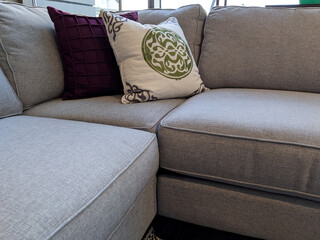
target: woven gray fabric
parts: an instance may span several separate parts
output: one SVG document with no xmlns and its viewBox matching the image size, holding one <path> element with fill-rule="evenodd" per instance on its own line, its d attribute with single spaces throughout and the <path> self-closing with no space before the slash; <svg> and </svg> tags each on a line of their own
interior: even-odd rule
<svg viewBox="0 0 320 240">
<path fill-rule="evenodd" d="M 309 201 L 297 198 L 268 193 L 261 191 L 247 189 L 235 186 L 187 178 L 180 178 L 161 175 L 158 179 L 158 214 L 176 219 L 222 230 L 263 239 L 273 239 L 277 240 L 290 239 L 298 240 L 305 239 L 320 239 L 320 230 L 319 226 L 320 218 L 320 206 L 318 202 Z"/>
<path fill-rule="evenodd" d="M 182 99 L 173 99 L 156 101 L 136 104 L 122 104 L 120 101 L 121 97 L 119 94 L 114 96 L 108 96 L 93 98 L 68 101 L 63 101 L 60 99 L 56 99 L 39 105 L 25 112 L 26 115 L 64 119 L 82 121 L 112 125 L 147 130 L 151 132 L 155 132 L 159 121 L 170 111 L 186 100 Z"/>
<path fill-rule="evenodd" d="M 206 12 L 200 4 L 194 4 L 181 7 L 177 9 L 155 9 L 145 10 L 139 11 L 138 21 L 143 24 L 158 24 L 163 21 L 164 21 L 170 17 L 176 17 L 182 29 L 190 47 L 196 63 L 198 63 L 202 41 L 204 24 L 206 19 Z"/>
<path fill-rule="evenodd" d="M 0 118 L 2 118 L 14 115 L 20 114 L 22 111 L 22 104 L 20 101 L 17 97 L 14 91 L 8 81 L 6 77 L 0 67 Z"/>
<path fill-rule="evenodd" d="M 158 132 L 160 151 L 160 167 L 184 174 L 193 175 L 197 177 L 230 183 L 262 190 L 297 196 L 318 201 L 320 200 L 320 124 L 319 120 L 320 112 L 320 95 L 316 94 L 270 90 L 226 89 L 218 89 L 196 96 L 187 101 L 171 113 L 162 121 Z"/>
<path fill-rule="evenodd" d="M 135 130 L 102 125 L 71 121 L 23 116 L 0 119 L 0 150 L 1 154 L 0 163 L 0 182 L 5 184 L 0 184 L 0 239 L 107 239 L 126 215 L 157 171 L 158 165 L 158 154 L 157 141 L 154 134 Z"/>
<path fill-rule="evenodd" d="M 109 238 L 111 240 L 138 239 L 142 239 L 142 238 L 157 212 L 156 191 L 156 176 L 155 175 L 138 199 L 126 216 L 123 220 L 118 226 Z"/>
<path fill-rule="evenodd" d="M 64 76 L 60 57 L 55 40 L 55 32 L 53 24 L 47 12 L 46 8 L 34 7 L 28 7 L 17 3 L 0 2 L 0 66 L 3 70 L 9 81 L 17 93 L 25 109 L 42 102 L 58 97 L 62 94 L 64 85 Z"/>
<path fill-rule="evenodd" d="M 320 74 L 320 50 L 319 46 L 320 32 L 318 26 L 312 23 L 320 21 L 320 8 L 270 8 L 248 7 L 218 7 L 211 11 L 206 22 L 201 56 L 199 66 L 200 73 L 205 85 L 210 88 L 236 87 L 301 91 L 314 92 L 320 92 L 319 78 Z"/>
</svg>

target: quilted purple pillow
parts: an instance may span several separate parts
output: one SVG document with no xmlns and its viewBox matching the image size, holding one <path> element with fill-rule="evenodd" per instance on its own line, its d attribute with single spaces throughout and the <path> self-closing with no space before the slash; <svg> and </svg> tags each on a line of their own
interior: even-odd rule
<svg viewBox="0 0 320 240">
<path fill-rule="evenodd" d="M 64 12 L 51 7 L 47 7 L 50 17 L 54 24 L 60 49 L 60 54 L 62 59 L 65 78 L 65 88 L 63 96 L 63 100 L 86 98 L 107 95 L 120 94 L 123 90 L 119 69 L 114 54 L 109 42 L 104 24 L 102 19 L 98 17 L 91 17 L 75 15 Z M 121 15 L 129 19 L 137 21 L 138 15 L 137 11 Z"/>
</svg>

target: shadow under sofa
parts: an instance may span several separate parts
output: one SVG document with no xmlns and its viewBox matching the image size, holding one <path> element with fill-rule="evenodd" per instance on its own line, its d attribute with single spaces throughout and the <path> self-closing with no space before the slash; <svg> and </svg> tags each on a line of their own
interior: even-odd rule
<svg viewBox="0 0 320 240">
<path fill-rule="evenodd" d="M 18 77 L 13 81 L 7 66 L 2 63 L 1 67 L 25 108 L 22 116 L 12 116 L 0 120 L 2 141 L 0 146 L 5 154 L 1 192 L 5 190 L 6 195 L 1 195 L 1 211 L 8 216 L 0 220 L 0 239 L 8 239 L 17 234 L 13 239 L 113 239 L 140 239 L 156 213 L 164 216 L 218 229 L 264 239 L 318 239 L 320 235 L 319 174 L 320 124 L 319 67 L 311 63 L 319 61 L 320 49 L 306 47 L 302 40 L 307 40 L 308 46 L 316 46 L 319 33 L 315 32 L 313 27 L 304 23 L 318 16 L 320 9 L 288 9 L 232 7 L 214 8 L 206 19 L 204 10 L 197 4 L 173 10 L 146 10 L 139 12 L 139 21 L 146 23 L 157 23 L 170 16 L 176 16 L 184 31 L 192 52 L 199 65 L 202 80 L 212 90 L 188 99 L 173 99 L 128 105 L 120 105 L 120 96 L 109 96 L 63 102 L 59 97 L 64 83 L 52 81 L 45 90 L 51 93 L 45 94 L 35 89 L 28 93 L 26 85 L 31 83 L 43 87 L 42 82 L 19 81 Z M 24 9 L 18 4 L 5 4 L 13 8 Z M 296 39 L 289 43 L 283 39 Z M 16 113 L 22 112 L 21 107 Z"/>
</svg>

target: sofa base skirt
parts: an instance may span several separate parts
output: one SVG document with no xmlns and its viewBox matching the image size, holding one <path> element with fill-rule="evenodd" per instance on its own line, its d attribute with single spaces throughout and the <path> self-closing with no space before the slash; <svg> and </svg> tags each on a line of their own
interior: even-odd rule
<svg viewBox="0 0 320 240">
<path fill-rule="evenodd" d="M 248 236 L 265 239 L 320 239 L 320 203 L 313 201 L 266 192 L 248 189 L 230 185 L 167 173 L 159 176 L 158 181 L 158 213 L 163 216 L 172 218 L 191 223 Z"/>
<path fill-rule="evenodd" d="M 117 227 L 108 239 L 109 240 L 124 240 L 122 239 L 131 240 L 140 240 L 143 236 L 151 223 L 157 212 L 156 195 L 156 177 L 154 176 L 142 193 L 137 200 L 130 210 Z"/>
</svg>

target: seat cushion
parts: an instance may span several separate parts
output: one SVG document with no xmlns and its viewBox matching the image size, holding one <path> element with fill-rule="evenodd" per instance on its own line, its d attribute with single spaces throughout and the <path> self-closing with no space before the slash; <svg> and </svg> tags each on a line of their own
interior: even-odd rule
<svg viewBox="0 0 320 240">
<path fill-rule="evenodd" d="M 16 94 L 12 88 L 6 77 L 0 67 L 0 114 L 0 118 L 2 118 L 14 115 L 21 114 L 22 110 L 22 104 L 18 98 Z"/>
<path fill-rule="evenodd" d="M 0 119 L 0 183 L 0 239 L 107 239 L 125 217 L 157 171 L 158 165 L 158 150 L 156 136 L 150 133 L 136 130 L 89 123 L 23 116 Z"/>
<path fill-rule="evenodd" d="M 63 101 L 60 99 L 56 99 L 39 105 L 23 113 L 27 115 L 74 120 L 119 126 L 133 128 L 141 129 L 153 132 L 156 131 L 159 122 L 165 115 L 184 101 L 184 99 L 174 99 L 143 103 L 126 105 L 121 103 L 121 95 L 116 95 L 114 96 L 108 96 L 68 101 Z"/>
<path fill-rule="evenodd" d="M 316 23 L 320 22 L 320 8 L 289 8 L 239 7 L 231 6 L 213 8 L 209 15 L 205 25 L 204 36 L 199 65 L 200 74 L 205 85 L 210 88 L 252 88 L 286 90 L 312 92 L 320 93 L 319 77 L 320 73 L 319 62 L 320 50 L 319 46 L 320 26 Z"/>
<path fill-rule="evenodd" d="M 46 8 L 36 7 L 30 7 L 20 4 L 5 2 L 0 2 L 0 66 L 23 104 L 24 110 L 32 106 L 58 97 L 62 94 L 64 85 L 63 82 L 64 78 L 62 65 L 59 53 L 55 39 L 55 33 L 54 26 L 49 16 Z"/>
<path fill-rule="evenodd" d="M 170 114 L 161 122 L 159 131 L 160 159 L 160 166 L 169 170 L 206 179 L 239 185 L 261 190 L 297 196 L 318 201 L 320 200 L 320 94 L 265 90 L 233 89 L 220 89 L 204 93 L 190 99 Z"/>
</svg>

